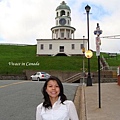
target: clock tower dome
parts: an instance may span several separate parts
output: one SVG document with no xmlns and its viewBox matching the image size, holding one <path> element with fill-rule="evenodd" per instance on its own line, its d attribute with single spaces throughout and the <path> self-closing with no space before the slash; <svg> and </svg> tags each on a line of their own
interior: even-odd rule
<svg viewBox="0 0 120 120">
<path fill-rule="evenodd" d="M 57 25 L 51 28 L 52 34 L 52 39 L 74 39 L 74 35 L 75 29 L 74 27 L 71 27 L 71 11 L 70 7 L 66 5 L 67 4 L 63 1 L 56 9 L 56 16 L 55 18 L 56 24 Z"/>
</svg>

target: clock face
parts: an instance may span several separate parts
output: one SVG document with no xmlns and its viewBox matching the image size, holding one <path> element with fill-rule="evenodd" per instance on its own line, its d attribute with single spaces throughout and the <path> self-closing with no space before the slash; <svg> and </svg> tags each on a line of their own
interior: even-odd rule
<svg viewBox="0 0 120 120">
<path fill-rule="evenodd" d="M 59 21 L 59 22 L 61 25 L 65 25 L 66 24 L 66 20 L 63 18 L 62 17 Z"/>
</svg>

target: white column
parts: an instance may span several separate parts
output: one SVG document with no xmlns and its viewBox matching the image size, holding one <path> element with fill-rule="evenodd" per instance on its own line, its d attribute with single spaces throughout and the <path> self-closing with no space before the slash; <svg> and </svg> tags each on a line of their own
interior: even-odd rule
<svg viewBox="0 0 120 120">
<path fill-rule="evenodd" d="M 66 38 L 67 40 L 66 30 L 65 28 L 65 34 L 64 38 Z"/>
<path fill-rule="evenodd" d="M 73 33 L 73 40 L 74 38 L 74 31 Z"/>
<path fill-rule="evenodd" d="M 60 36 L 60 28 L 58 31 L 58 38 L 62 38 Z"/>
<path fill-rule="evenodd" d="M 56 38 L 55 37 L 55 33 L 53 29 L 52 34 L 52 39 Z"/>
<path fill-rule="evenodd" d="M 52 32 L 52 40 L 53 38 L 53 30 Z"/>
<path fill-rule="evenodd" d="M 54 29 L 54 37 L 56 40 L 56 31 Z"/>
<path fill-rule="evenodd" d="M 72 40 L 72 33 L 70 29 L 70 37 Z"/>
<path fill-rule="evenodd" d="M 55 37 L 55 30 L 53 30 L 52 38 L 54 39 Z"/>
</svg>

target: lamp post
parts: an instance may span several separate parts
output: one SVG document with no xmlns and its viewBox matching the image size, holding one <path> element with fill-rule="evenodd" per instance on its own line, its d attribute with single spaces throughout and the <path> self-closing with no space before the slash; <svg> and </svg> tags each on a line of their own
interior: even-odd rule
<svg viewBox="0 0 120 120">
<path fill-rule="evenodd" d="M 84 41 L 84 37 L 86 36 L 83 36 L 83 45 L 82 49 L 83 57 L 83 84 L 84 86 L 84 82 L 85 70 L 85 61 L 84 63 L 85 52 Z"/>
<path fill-rule="evenodd" d="M 87 24 L 88 38 L 88 51 L 89 49 L 89 13 L 91 8 L 88 4 L 85 8 L 87 15 Z M 92 86 L 92 81 L 90 71 L 90 58 L 88 58 L 88 71 L 87 82 L 87 86 Z"/>
<path fill-rule="evenodd" d="M 100 49 L 101 41 L 99 36 L 100 36 L 101 33 L 102 35 L 102 30 L 100 30 L 99 22 L 98 24 L 97 22 L 97 26 L 95 31 L 94 32 L 95 35 L 97 35 L 96 40 L 96 55 L 98 58 L 98 88 L 99 100 L 98 98 L 99 102 L 99 108 L 101 108 L 101 93 L 100 80 Z"/>
<path fill-rule="evenodd" d="M 85 57 L 89 59 L 93 56 L 93 52 L 91 50 L 87 50 L 86 52 L 85 50 Z"/>
</svg>

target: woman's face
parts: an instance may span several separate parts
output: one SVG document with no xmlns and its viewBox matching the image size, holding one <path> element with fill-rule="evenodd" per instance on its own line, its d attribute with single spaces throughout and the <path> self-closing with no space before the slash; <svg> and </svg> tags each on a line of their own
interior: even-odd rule
<svg viewBox="0 0 120 120">
<path fill-rule="evenodd" d="M 50 98 L 56 98 L 57 99 L 60 92 L 60 90 L 59 86 L 55 80 L 50 80 L 47 84 L 46 92 L 47 92 Z"/>
</svg>

